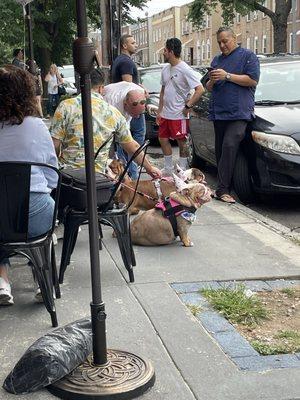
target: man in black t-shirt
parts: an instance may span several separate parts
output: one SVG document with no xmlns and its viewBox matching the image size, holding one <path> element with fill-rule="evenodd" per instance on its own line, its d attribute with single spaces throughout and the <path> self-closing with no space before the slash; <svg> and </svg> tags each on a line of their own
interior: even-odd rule
<svg viewBox="0 0 300 400">
<path fill-rule="evenodd" d="M 132 55 L 136 53 L 138 47 L 132 35 L 126 34 L 121 37 L 120 42 L 121 54 L 117 57 L 113 63 L 112 68 L 112 82 L 115 83 L 123 81 L 132 82 L 138 84 L 138 73 L 136 65 L 132 59 Z M 131 134 L 136 141 L 140 144 L 144 143 L 145 139 L 145 118 L 143 114 L 136 118 L 132 118 L 130 125 Z M 138 175 L 138 170 L 136 164 L 132 163 L 129 169 L 129 174 L 132 179 L 137 179 Z M 118 156 L 126 160 L 128 160 L 127 156 L 122 149 L 118 149 Z"/>
<path fill-rule="evenodd" d="M 132 35 L 127 34 L 122 36 L 121 35 L 120 43 L 121 53 L 114 61 L 112 67 L 112 82 L 115 83 L 122 81 L 132 82 L 137 84 L 138 82 L 137 68 L 134 62 L 131 57 L 132 55 L 136 53 L 138 47 Z"/>
</svg>

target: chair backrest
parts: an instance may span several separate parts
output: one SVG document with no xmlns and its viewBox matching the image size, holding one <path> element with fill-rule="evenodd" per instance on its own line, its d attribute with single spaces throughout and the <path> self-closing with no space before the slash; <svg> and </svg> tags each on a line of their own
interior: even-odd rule
<svg viewBox="0 0 300 400">
<path fill-rule="evenodd" d="M 56 172 L 58 179 L 57 188 L 54 195 L 55 207 L 53 217 L 52 226 L 50 230 L 43 235 L 52 234 L 55 225 L 61 180 L 60 172 L 54 167 L 50 165 L 42 163 L 20 162 L 0 162 L 0 243 L 16 243 L 25 242 L 29 241 L 28 234 L 29 204 L 30 194 L 31 170 L 33 166 L 41 167 L 50 169 Z"/>
<path fill-rule="evenodd" d="M 131 164 L 142 151 L 144 151 L 144 156 L 141 165 L 142 168 L 146 154 L 146 150 L 150 142 L 149 140 L 146 140 L 134 153 L 130 158 L 127 163 L 122 174 L 119 177 L 112 191 L 109 199 L 105 206 L 102 210 L 105 211 L 110 207 L 117 192 L 124 179 L 125 175 L 126 175 Z M 134 193 L 130 202 L 127 206 L 127 208 L 129 208 L 133 201 L 136 194 L 137 188 L 139 182 L 142 169 L 141 167 L 140 169 L 137 181 L 135 186 Z"/>
</svg>

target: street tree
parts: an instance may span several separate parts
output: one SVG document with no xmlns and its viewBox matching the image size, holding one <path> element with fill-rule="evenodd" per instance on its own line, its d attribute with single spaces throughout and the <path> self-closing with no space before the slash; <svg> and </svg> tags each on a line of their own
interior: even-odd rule
<svg viewBox="0 0 300 400">
<path fill-rule="evenodd" d="M 60 65 L 70 63 L 72 59 L 72 44 L 76 34 L 76 0 L 33 0 L 31 4 L 33 27 L 34 52 L 36 61 L 43 71 L 47 70 L 52 62 L 54 62 Z M 0 0 L 0 64 L 11 62 L 13 48 L 24 47 L 24 34 L 25 30 L 24 25 L 23 10 L 21 6 L 12 0 Z M 101 24 L 100 11 L 100 0 L 86 0 L 89 24 L 92 28 L 100 28 Z M 147 0 L 122 0 L 123 13 L 126 19 L 130 14 L 130 8 L 133 6 L 141 8 L 146 4 Z"/>
<path fill-rule="evenodd" d="M 196 27 L 200 27 L 203 20 L 204 14 L 210 14 L 215 11 L 220 4 L 222 8 L 222 15 L 225 24 L 231 24 L 236 12 L 244 16 L 250 11 L 258 10 L 266 14 L 271 19 L 274 33 L 274 53 L 283 53 L 287 51 L 287 22 L 292 6 L 292 0 L 275 0 L 275 10 L 269 8 L 265 5 L 267 1 L 261 0 L 237 0 L 233 1 L 229 0 L 194 0 L 189 7 L 189 13 L 188 17 Z M 268 2 L 272 4 L 274 2 Z"/>
</svg>

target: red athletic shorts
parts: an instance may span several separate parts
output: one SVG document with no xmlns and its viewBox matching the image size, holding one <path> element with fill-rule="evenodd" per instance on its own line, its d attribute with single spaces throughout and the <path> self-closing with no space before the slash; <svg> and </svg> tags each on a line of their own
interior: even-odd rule
<svg viewBox="0 0 300 400">
<path fill-rule="evenodd" d="M 173 140 L 176 139 L 183 139 L 187 137 L 189 130 L 189 119 L 175 120 L 166 119 L 161 117 L 159 127 L 159 134 L 158 134 L 160 138 L 168 138 Z"/>
</svg>

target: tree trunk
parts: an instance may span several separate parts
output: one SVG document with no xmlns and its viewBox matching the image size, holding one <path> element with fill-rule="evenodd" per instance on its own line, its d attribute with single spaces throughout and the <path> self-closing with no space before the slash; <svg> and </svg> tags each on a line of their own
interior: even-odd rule
<svg viewBox="0 0 300 400">
<path fill-rule="evenodd" d="M 52 62 L 52 58 L 51 51 L 49 48 L 37 48 L 36 51 L 36 57 L 38 60 L 38 65 L 41 69 L 42 73 L 43 78 L 44 77 L 46 73 L 47 73 Z"/>
<path fill-rule="evenodd" d="M 287 22 L 280 22 L 276 17 L 276 21 L 272 21 L 273 25 L 274 33 L 274 52 L 275 54 L 282 53 L 286 53 L 287 51 Z"/>
<path fill-rule="evenodd" d="M 110 1 L 108 0 L 103 0 L 100 2 L 101 22 L 101 34 L 102 56 L 102 63 L 105 67 L 106 66 L 110 65 L 111 59 L 111 51 L 110 18 Z"/>
<path fill-rule="evenodd" d="M 287 22 L 292 5 L 292 0 L 276 0 L 275 5 L 275 12 L 273 18 L 271 18 L 273 26 L 274 32 L 274 54 L 283 53 L 287 53 Z"/>
</svg>

